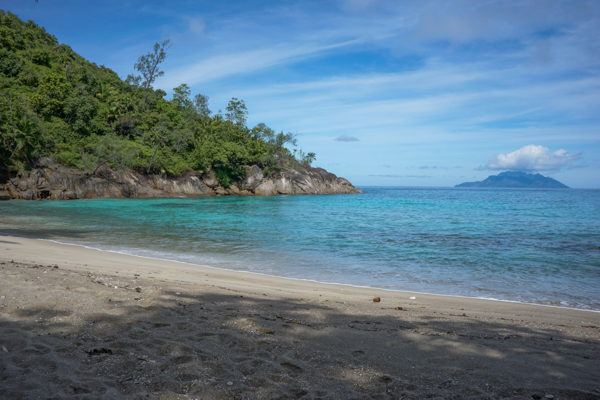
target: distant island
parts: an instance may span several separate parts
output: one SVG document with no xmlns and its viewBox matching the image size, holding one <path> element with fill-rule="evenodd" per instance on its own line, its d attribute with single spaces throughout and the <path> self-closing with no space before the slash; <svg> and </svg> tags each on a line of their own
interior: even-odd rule
<svg viewBox="0 0 600 400">
<path fill-rule="evenodd" d="M 569 187 L 558 181 L 552 178 L 544 176 L 538 173 L 534 174 L 518 171 L 507 171 L 499 174 L 490 176 L 483 181 L 471 182 L 466 182 L 456 185 L 457 188 L 548 188 L 567 189 Z"/>
<path fill-rule="evenodd" d="M 355 193 L 360 192 L 348 181 L 313 165 L 317 155 L 297 148 L 295 134 L 275 131 L 263 123 L 247 127 L 247 109 L 244 100 L 232 97 L 223 112 L 212 113 L 208 105 L 208 97 L 200 93 L 193 94 L 185 82 L 174 88 L 170 100 L 165 92 L 152 86 L 162 74 L 161 65 L 167 56 L 168 41 L 157 42 L 149 53 L 139 57 L 134 67 L 135 73 L 123 80 L 112 70 L 89 62 L 32 21 L 24 22 L 13 14 L 0 10 L 0 186 L 0 199 L 69 199 L 103 197 L 168 197 L 191 196 Z"/>
</svg>

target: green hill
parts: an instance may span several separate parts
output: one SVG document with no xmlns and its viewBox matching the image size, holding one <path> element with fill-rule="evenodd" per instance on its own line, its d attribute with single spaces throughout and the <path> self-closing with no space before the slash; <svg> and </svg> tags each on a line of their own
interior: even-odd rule
<svg viewBox="0 0 600 400">
<path fill-rule="evenodd" d="M 132 77 L 125 81 L 110 69 L 87 61 L 32 21 L 24 22 L 11 13 L 0 11 L 0 159 L 0 182 L 16 174 L 33 168 L 38 160 L 45 157 L 82 171 L 92 171 L 102 164 L 120 170 L 127 169 L 146 175 L 155 174 L 176 177 L 188 171 L 212 171 L 224 188 L 243 177 L 245 165 L 257 165 L 268 176 L 284 169 L 306 166 L 314 159 L 314 154 L 288 150 L 286 145 L 294 145 L 294 135 L 277 133 L 263 124 L 250 128 L 245 126 L 246 110 L 243 100 L 231 99 L 225 116 L 211 114 L 202 94 L 193 99 L 186 84 L 176 88 L 173 100 L 167 100 L 165 91 L 152 89 L 151 85 L 141 77 Z"/>
</svg>

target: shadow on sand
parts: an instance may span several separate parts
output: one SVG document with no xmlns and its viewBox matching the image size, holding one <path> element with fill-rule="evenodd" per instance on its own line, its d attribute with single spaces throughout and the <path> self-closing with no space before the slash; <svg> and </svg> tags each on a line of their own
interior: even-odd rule
<svg viewBox="0 0 600 400">
<path fill-rule="evenodd" d="M 8 348 L 0 350 L 0 398 L 95 398 L 228 399 L 315 399 L 320 398 L 371 399 L 484 399 L 491 398 L 522 399 L 541 398 L 550 393 L 557 399 L 600 399 L 599 344 L 597 340 L 583 340 L 542 328 L 533 329 L 471 319 L 466 315 L 459 321 L 450 317 L 404 319 L 400 309 L 397 316 L 347 315 L 326 306 L 316 306 L 296 301 L 211 293 L 190 294 L 162 290 L 155 301 L 143 305 L 130 294 L 131 299 L 101 299 L 110 303 L 109 311 L 89 314 L 78 324 L 60 322 L 72 312 L 51 307 L 18 310 L 11 318 L 0 313 L 0 342 Z"/>
</svg>

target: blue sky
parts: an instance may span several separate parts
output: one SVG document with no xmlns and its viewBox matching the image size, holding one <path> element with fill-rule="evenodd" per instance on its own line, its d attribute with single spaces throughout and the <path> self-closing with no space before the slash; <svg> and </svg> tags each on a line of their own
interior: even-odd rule
<svg viewBox="0 0 600 400">
<path fill-rule="evenodd" d="M 264 122 L 275 129 L 296 132 L 302 149 L 317 152 L 317 164 L 362 185 L 400 185 L 449 186 L 467 180 L 480 179 L 505 168 L 537 170 L 575 187 L 600 187 L 600 1 L 416 1 L 350 0 L 318 1 L 118 1 L 0 0 L 0 7 L 37 22 L 88 59 L 111 68 L 124 77 L 130 72 L 137 57 L 148 51 L 155 41 L 171 39 L 164 76 L 155 86 L 168 90 L 185 81 L 195 93 L 208 94 L 212 111 L 222 110 L 230 97 L 244 98 L 249 110 L 249 124 Z"/>
</svg>

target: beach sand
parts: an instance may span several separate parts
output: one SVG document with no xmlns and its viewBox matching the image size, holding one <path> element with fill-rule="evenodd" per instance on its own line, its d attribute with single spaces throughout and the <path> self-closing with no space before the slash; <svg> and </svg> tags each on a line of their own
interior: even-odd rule
<svg viewBox="0 0 600 400">
<path fill-rule="evenodd" d="M 191 399 L 386 399 L 390 398 L 409 399 L 600 399 L 600 313 L 514 303 L 430 295 L 314 283 L 124 255 L 39 240 L 0 236 L 0 399 L 122 398 Z"/>
</svg>

